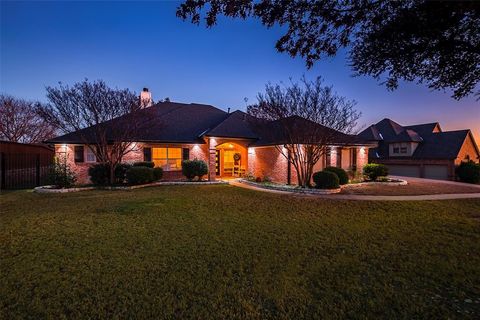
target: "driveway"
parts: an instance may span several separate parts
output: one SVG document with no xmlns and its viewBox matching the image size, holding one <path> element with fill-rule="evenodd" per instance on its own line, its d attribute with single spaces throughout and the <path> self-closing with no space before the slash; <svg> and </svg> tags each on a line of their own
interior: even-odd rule
<svg viewBox="0 0 480 320">
<path fill-rule="evenodd" d="M 342 189 L 341 194 L 364 195 L 401 196 L 433 195 L 446 194 L 467 194 L 480 193 L 480 185 L 476 185 L 450 181 L 446 181 L 427 179 L 406 177 L 392 176 L 392 178 L 397 178 L 408 181 L 408 185 L 402 186 L 393 186 L 386 184 L 381 184 L 356 186 L 355 184 L 349 185 Z"/>
<path fill-rule="evenodd" d="M 397 177 L 408 181 L 409 184 L 405 186 L 387 186 L 383 185 L 361 186 L 357 187 L 353 185 L 344 188 L 340 194 L 324 195 L 300 194 L 292 192 L 267 189 L 245 184 L 235 180 L 229 181 L 229 184 L 235 186 L 257 191 L 267 192 L 286 195 L 291 195 L 305 197 L 313 197 L 325 199 L 340 200 L 357 200 L 380 201 L 408 201 L 431 200 L 446 200 L 459 199 L 480 198 L 480 185 L 473 185 L 457 182 L 405 177 Z"/>
</svg>

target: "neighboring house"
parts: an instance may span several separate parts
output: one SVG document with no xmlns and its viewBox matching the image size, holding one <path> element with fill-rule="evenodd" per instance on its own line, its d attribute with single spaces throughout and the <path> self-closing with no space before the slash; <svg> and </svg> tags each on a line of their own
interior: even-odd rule
<svg viewBox="0 0 480 320">
<path fill-rule="evenodd" d="M 164 179 L 169 180 L 181 179 L 181 161 L 188 159 L 200 159 L 205 161 L 209 166 L 208 180 L 219 178 L 242 175 L 249 173 L 257 177 L 269 177 L 274 181 L 286 183 L 297 183 L 294 169 L 276 147 L 284 144 L 281 131 L 275 121 L 263 123 L 261 129 L 253 127 L 248 115 L 240 111 L 229 113 L 209 105 L 176 103 L 167 101 L 142 109 L 154 120 L 154 127 L 139 133 L 135 140 L 135 149 L 124 157 L 123 162 L 146 161 L 153 161 L 155 165 L 164 169 Z M 336 138 L 329 149 L 330 153 L 317 163 L 315 169 L 319 170 L 328 165 L 338 166 L 350 171 L 359 170 L 367 163 L 368 148 L 373 144 L 363 142 L 356 136 L 336 132 Z M 79 183 L 88 183 L 88 167 L 96 161 L 95 156 L 87 146 L 90 141 L 84 141 L 77 131 L 49 140 L 48 143 L 53 144 L 57 155 L 66 155 L 71 167 L 77 174 Z M 292 121 L 308 121 L 298 117 L 291 117 Z M 322 126 L 326 130 L 333 130 Z"/>
<path fill-rule="evenodd" d="M 390 174 L 404 176 L 428 178 L 444 180 L 453 180 L 455 176 L 455 166 L 462 162 L 471 160 L 478 163 L 480 159 L 479 149 L 470 130 L 442 131 L 439 123 L 433 123 L 403 126 L 389 119 L 384 119 L 362 131 L 359 135 L 362 139 L 378 142 L 378 147 L 369 150 L 369 161 L 388 165 Z"/>
</svg>

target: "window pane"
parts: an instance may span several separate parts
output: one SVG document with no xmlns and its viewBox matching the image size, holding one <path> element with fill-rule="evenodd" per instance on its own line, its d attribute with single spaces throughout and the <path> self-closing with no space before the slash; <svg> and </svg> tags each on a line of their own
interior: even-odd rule
<svg viewBox="0 0 480 320">
<path fill-rule="evenodd" d="M 182 149 L 180 148 L 169 148 L 168 151 L 168 158 L 171 159 L 181 159 L 182 157 Z"/>
<path fill-rule="evenodd" d="M 155 159 L 166 159 L 167 157 L 167 148 L 152 148 L 152 157 Z"/>
<path fill-rule="evenodd" d="M 155 167 L 160 167 L 164 169 L 165 170 L 167 170 L 167 160 L 165 159 L 161 160 L 157 159 L 154 159 L 153 161 L 155 165 Z"/>
<path fill-rule="evenodd" d="M 84 147 L 82 146 L 74 146 L 74 161 L 77 162 L 84 162 Z"/>
<path fill-rule="evenodd" d="M 169 170 L 172 171 L 181 170 L 181 159 L 170 159 L 168 160 Z"/>
<path fill-rule="evenodd" d="M 87 151 L 86 158 L 87 162 L 96 162 L 96 157 L 94 153 L 92 152 L 90 151 L 92 150 L 87 149 Z"/>
</svg>

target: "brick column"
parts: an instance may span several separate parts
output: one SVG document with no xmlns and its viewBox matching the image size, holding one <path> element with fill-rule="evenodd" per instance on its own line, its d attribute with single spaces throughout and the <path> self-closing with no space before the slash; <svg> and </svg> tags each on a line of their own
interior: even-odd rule
<svg viewBox="0 0 480 320">
<path fill-rule="evenodd" d="M 207 140 L 208 146 L 208 153 L 209 151 L 208 158 L 208 181 L 212 181 L 216 180 L 216 146 L 217 144 L 214 138 L 209 138 L 208 142 Z"/>
</svg>

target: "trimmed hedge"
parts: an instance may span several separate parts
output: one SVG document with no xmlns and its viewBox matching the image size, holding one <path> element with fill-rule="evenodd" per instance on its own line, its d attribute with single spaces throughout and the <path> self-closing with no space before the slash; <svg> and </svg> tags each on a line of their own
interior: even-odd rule
<svg viewBox="0 0 480 320">
<path fill-rule="evenodd" d="M 472 161 L 467 161 L 469 162 L 463 162 L 458 166 L 456 167 L 455 171 L 457 176 L 461 182 L 472 183 L 480 183 L 480 164 L 477 164 Z"/>
<path fill-rule="evenodd" d="M 163 169 L 160 167 L 156 167 L 154 168 L 153 169 L 153 175 L 154 181 L 157 181 L 162 179 L 163 175 Z"/>
<path fill-rule="evenodd" d="M 348 184 L 349 180 L 348 174 L 347 173 L 344 169 L 336 167 L 331 167 L 331 166 L 323 169 L 323 171 L 327 171 L 335 173 L 338 176 L 339 180 L 339 184 L 342 185 Z"/>
<path fill-rule="evenodd" d="M 389 175 L 388 174 L 388 167 L 382 164 L 377 164 L 371 163 L 367 164 L 363 167 L 363 173 L 369 180 L 376 181 L 378 177 L 385 176 Z"/>
<path fill-rule="evenodd" d="M 191 181 L 192 180 L 196 177 L 198 177 L 198 181 L 199 181 L 203 178 L 202 177 L 208 173 L 208 167 L 206 163 L 204 161 L 200 160 L 184 160 L 186 161 L 182 161 L 182 173 L 187 179 Z"/>
<path fill-rule="evenodd" d="M 142 161 L 138 162 L 134 162 L 133 165 L 133 166 L 138 167 L 143 167 L 154 168 L 155 165 L 154 162 L 146 161 Z"/>
<path fill-rule="evenodd" d="M 313 180 L 315 184 L 315 188 L 322 189 L 334 189 L 339 188 L 339 178 L 334 172 L 328 171 L 320 171 L 313 174 Z"/>
<path fill-rule="evenodd" d="M 127 182 L 132 185 L 148 183 L 153 181 L 154 180 L 153 169 L 148 167 L 142 166 L 133 166 L 128 170 L 126 174 Z"/>
<path fill-rule="evenodd" d="M 96 185 L 108 185 L 110 182 L 110 166 L 107 164 L 100 163 L 90 166 L 88 173 L 90 177 L 91 182 Z M 130 164 L 121 163 L 116 166 L 114 174 L 115 178 L 115 183 L 118 184 L 124 183 L 126 178 L 126 173 L 131 166 Z"/>
</svg>

